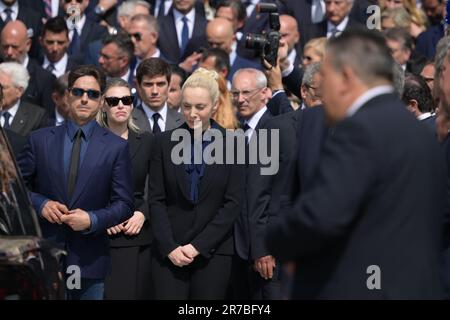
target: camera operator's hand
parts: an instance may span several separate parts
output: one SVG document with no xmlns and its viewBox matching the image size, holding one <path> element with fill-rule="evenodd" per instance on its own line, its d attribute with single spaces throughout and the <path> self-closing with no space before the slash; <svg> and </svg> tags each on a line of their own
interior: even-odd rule
<svg viewBox="0 0 450 320">
<path fill-rule="evenodd" d="M 278 63 L 275 67 L 270 65 L 265 59 L 264 61 L 264 70 L 263 70 L 267 78 L 268 82 L 268 86 L 272 91 L 279 90 L 283 90 L 282 76 L 280 67 L 280 63 Z"/>
</svg>

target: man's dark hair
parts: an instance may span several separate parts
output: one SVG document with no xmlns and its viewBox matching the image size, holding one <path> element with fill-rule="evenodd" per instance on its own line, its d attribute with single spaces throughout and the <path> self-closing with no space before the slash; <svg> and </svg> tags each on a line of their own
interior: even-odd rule
<svg viewBox="0 0 450 320">
<path fill-rule="evenodd" d="M 103 46 L 105 46 L 112 43 L 116 44 L 116 45 L 121 52 L 121 54 L 127 56 L 129 61 L 133 60 L 134 54 L 134 45 L 131 39 L 128 34 L 121 32 L 115 35 L 108 35 L 104 38 L 102 42 Z"/>
<path fill-rule="evenodd" d="M 92 65 L 80 65 L 82 66 L 78 66 L 72 70 L 69 74 L 68 79 L 68 89 L 72 88 L 77 79 L 86 76 L 90 76 L 95 78 L 98 83 L 100 87 L 100 92 L 104 92 L 105 87 L 106 83 L 106 77 L 104 73 L 98 68 Z"/>
<path fill-rule="evenodd" d="M 163 60 L 159 58 L 149 58 L 142 61 L 139 65 L 137 69 L 136 74 L 137 83 L 140 85 L 144 76 L 152 78 L 158 76 L 165 76 L 168 83 L 170 83 L 171 73 L 171 68 L 169 64 Z"/>
<path fill-rule="evenodd" d="M 420 112 L 424 113 L 433 111 L 433 99 L 431 91 L 422 76 L 409 73 L 405 75 L 404 91 L 403 92 L 402 100 L 406 105 L 411 100 L 416 100 L 418 103 L 418 108 Z"/>
<path fill-rule="evenodd" d="M 204 51 L 202 55 L 201 60 L 203 62 L 209 57 L 215 57 L 215 63 L 214 67 L 216 71 L 220 71 L 224 69 L 224 68 L 229 72 L 231 67 L 230 66 L 230 61 L 229 56 L 227 52 L 220 48 L 209 48 Z"/>
<path fill-rule="evenodd" d="M 414 47 L 414 40 L 413 38 L 408 31 L 403 28 L 398 27 L 396 28 L 387 29 L 384 33 L 385 36 L 387 40 L 395 41 L 400 42 L 403 49 L 407 49 L 412 51 Z"/>
<path fill-rule="evenodd" d="M 327 44 L 327 50 L 330 55 L 330 59 L 335 69 L 339 71 L 345 66 L 351 66 L 354 71 L 363 82 L 368 85 L 372 85 L 374 81 L 381 79 L 387 80 L 393 82 L 394 77 L 393 75 L 394 61 L 384 38 L 378 31 L 367 30 L 363 29 L 354 29 L 343 32 L 339 37 L 330 39 Z"/>
<path fill-rule="evenodd" d="M 63 96 L 68 88 L 68 77 L 69 73 L 65 73 L 56 79 L 53 84 L 52 91 L 53 93 L 57 93 L 58 95 Z"/>
<path fill-rule="evenodd" d="M 238 21 L 243 21 L 245 20 L 247 15 L 245 5 L 240 1 L 242 0 L 222 0 L 218 2 L 216 6 L 216 13 L 220 7 L 230 7 L 232 10 Z"/>
<path fill-rule="evenodd" d="M 180 87 L 182 87 L 187 78 L 188 75 L 186 71 L 177 65 L 171 65 L 171 72 L 173 76 L 175 74 L 179 76 L 181 80 L 180 85 Z"/>
<path fill-rule="evenodd" d="M 44 37 L 46 32 L 49 31 L 53 33 L 60 33 L 65 32 L 68 38 L 69 31 L 68 29 L 66 20 L 62 17 L 61 16 L 57 16 L 49 19 L 47 21 L 44 25 L 41 34 L 42 37 Z"/>
</svg>

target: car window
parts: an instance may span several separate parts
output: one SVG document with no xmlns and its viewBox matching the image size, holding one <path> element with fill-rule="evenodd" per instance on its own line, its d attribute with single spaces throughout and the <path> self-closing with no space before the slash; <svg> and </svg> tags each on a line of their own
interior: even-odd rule
<svg viewBox="0 0 450 320">
<path fill-rule="evenodd" d="M 39 236 L 40 232 L 37 223 L 36 215 L 31 205 L 20 176 L 5 136 L 3 130 L 1 130 L 0 139 L 0 235 L 34 235 Z"/>
</svg>

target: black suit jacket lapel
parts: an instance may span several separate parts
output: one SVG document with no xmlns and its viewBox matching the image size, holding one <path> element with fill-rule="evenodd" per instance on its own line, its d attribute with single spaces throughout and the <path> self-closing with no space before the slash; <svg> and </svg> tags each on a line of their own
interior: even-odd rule
<svg viewBox="0 0 450 320">
<path fill-rule="evenodd" d="M 128 142 L 129 146 L 130 156 L 132 160 L 134 159 L 136 155 L 142 144 L 142 140 L 140 135 L 133 132 L 134 131 L 129 130 Z"/>
<path fill-rule="evenodd" d="M 11 129 L 15 131 L 16 132 L 21 133 L 23 130 L 26 124 L 26 120 L 28 116 L 28 112 L 27 107 L 23 106 L 24 102 L 19 102 L 19 107 L 17 111 L 11 124 Z"/>
<path fill-rule="evenodd" d="M 175 24 L 175 19 L 173 14 L 168 14 L 165 19 L 166 21 L 166 25 L 168 29 L 168 34 L 171 34 L 175 36 L 169 36 L 163 40 L 170 42 L 170 47 L 176 55 L 176 57 L 180 57 L 181 55 L 180 46 L 179 48 L 177 32 Z"/>
</svg>

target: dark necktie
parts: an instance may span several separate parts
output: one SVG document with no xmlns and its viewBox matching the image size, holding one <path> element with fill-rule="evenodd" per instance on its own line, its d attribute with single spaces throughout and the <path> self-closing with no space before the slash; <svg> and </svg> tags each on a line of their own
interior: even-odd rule
<svg viewBox="0 0 450 320">
<path fill-rule="evenodd" d="M 8 111 L 7 111 L 2 114 L 2 115 L 4 119 L 4 123 L 3 128 L 9 129 L 10 128 L 10 124 L 9 122 L 11 115 Z"/>
<path fill-rule="evenodd" d="M 6 24 L 12 20 L 12 9 L 8 8 L 7 8 L 2 11 L 6 14 L 6 18 L 4 22 Z"/>
<path fill-rule="evenodd" d="M 249 133 L 246 132 L 250 129 L 252 128 L 247 124 L 249 123 L 245 123 L 243 127 L 244 132 L 245 136 L 245 140 L 246 144 L 247 145 L 249 141 Z"/>
<path fill-rule="evenodd" d="M 183 23 L 183 24 L 181 36 L 181 53 L 183 54 L 186 48 L 189 38 L 189 33 L 188 20 L 185 15 L 182 19 Z"/>
<path fill-rule="evenodd" d="M 46 68 L 46 70 L 53 73 L 55 71 L 55 67 L 53 63 L 50 63 Z"/>
<path fill-rule="evenodd" d="M 77 176 L 78 168 L 80 160 L 81 143 L 83 134 L 83 130 L 79 129 L 76 134 L 75 140 L 74 140 L 71 154 L 69 171 L 68 184 L 68 194 L 69 198 L 71 197 L 75 187 Z"/>
<path fill-rule="evenodd" d="M 165 15 L 165 0 L 160 0 L 160 4 L 158 13 L 158 17 L 164 17 Z"/>
<path fill-rule="evenodd" d="M 74 55 L 78 53 L 80 44 L 79 43 L 79 34 L 77 29 L 74 24 L 72 39 L 68 50 L 70 55 Z"/>
<path fill-rule="evenodd" d="M 159 113 L 155 113 L 152 115 L 153 121 L 153 127 L 152 131 L 154 134 L 162 132 L 162 131 L 158 123 L 158 121 L 161 116 Z"/>
</svg>

